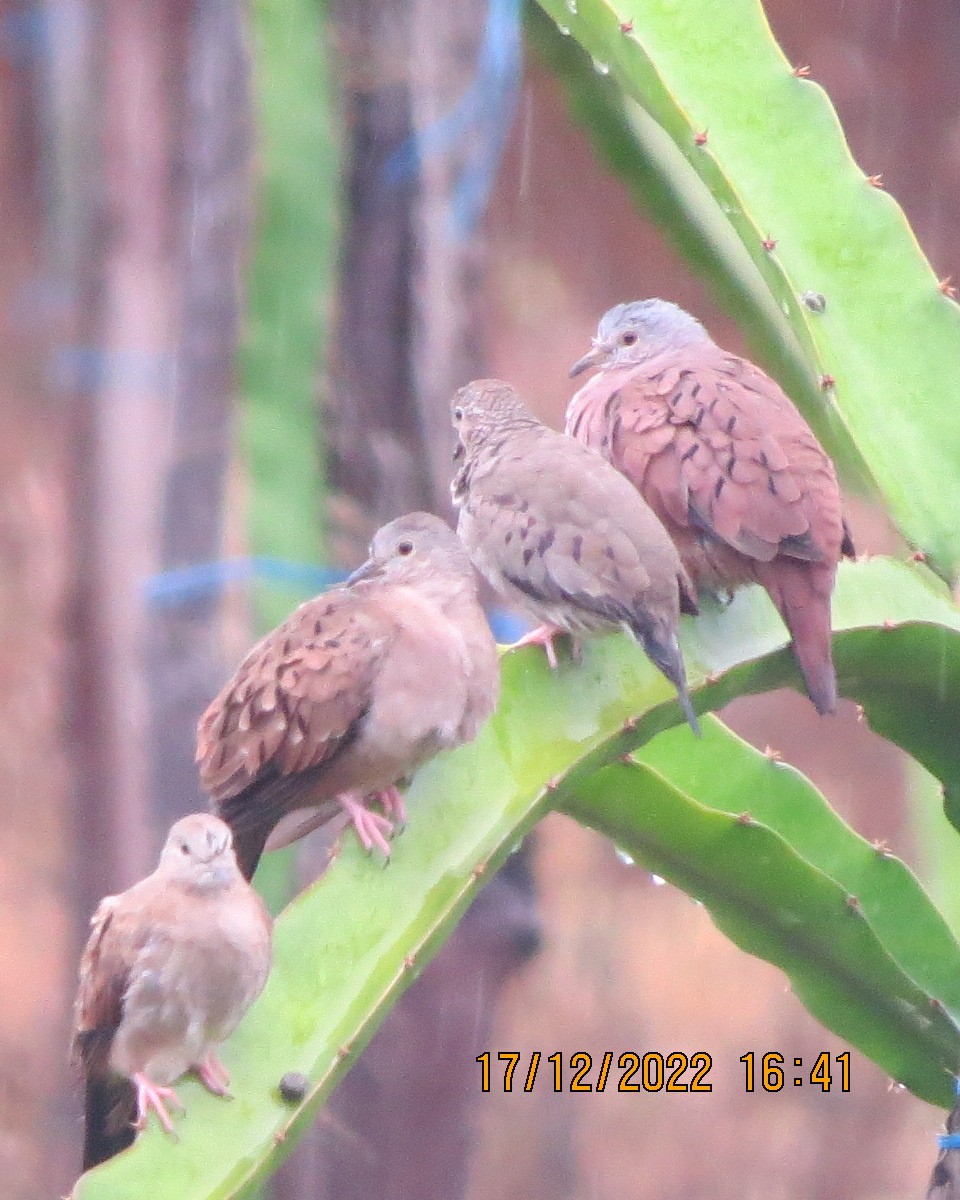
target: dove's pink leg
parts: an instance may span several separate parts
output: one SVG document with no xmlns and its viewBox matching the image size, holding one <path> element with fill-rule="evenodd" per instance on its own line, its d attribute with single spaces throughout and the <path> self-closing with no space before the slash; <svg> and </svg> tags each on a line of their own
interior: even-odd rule
<svg viewBox="0 0 960 1200">
<path fill-rule="evenodd" d="M 154 1085 L 144 1073 L 136 1072 L 132 1078 L 136 1088 L 137 1100 L 137 1116 L 135 1127 L 142 1130 L 146 1125 L 150 1108 L 155 1111 L 162 1126 L 168 1134 L 176 1136 L 173 1124 L 164 1102 L 166 1101 L 182 1111 L 184 1107 L 174 1090 L 169 1087 Z"/>
<path fill-rule="evenodd" d="M 555 638 L 563 633 L 562 629 L 547 624 L 543 624 L 530 631 L 513 644 L 512 649 L 527 645 L 539 645 L 544 648 L 550 669 L 555 670 L 558 664 L 555 649 L 553 644 Z"/>
<path fill-rule="evenodd" d="M 210 1052 L 199 1062 L 193 1065 L 192 1069 L 197 1075 L 208 1091 L 219 1096 L 229 1096 L 229 1088 L 230 1078 L 227 1069 L 214 1053 Z"/>
<path fill-rule="evenodd" d="M 377 797 L 383 807 L 386 814 L 395 820 L 401 827 L 406 825 L 407 815 L 403 795 L 395 785 L 378 792 Z"/>
<path fill-rule="evenodd" d="M 337 798 L 339 803 L 348 814 L 362 846 L 370 853 L 375 846 L 389 859 L 391 851 L 385 835 L 392 833 L 393 825 L 389 818 L 366 807 L 361 796 L 353 792 L 343 792 Z"/>
</svg>

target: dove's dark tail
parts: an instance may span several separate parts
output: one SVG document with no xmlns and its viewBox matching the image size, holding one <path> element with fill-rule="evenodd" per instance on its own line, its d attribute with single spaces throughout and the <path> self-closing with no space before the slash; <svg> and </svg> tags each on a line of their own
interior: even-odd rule
<svg viewBox="0 0 960 1200">
<path fill-rule="evenodd" d="M 86 1078 L 85 1097 L 85 1123 L 83 1157 L 83 1171 L 88 1170 L 130 1146 L 135 1139 L 136 1095 L 133 1083 L 120 1076 L 89 1073 Z"/>
<path fill-rule="evenodd" d="M 653 663 L 676 688 L 680 705 L 685 717 L 693 732 L 697 737 L 701 737 L 701 728 L 688 691 L 685 668 L 678 641 L 674 633 L 666 637 L 658 636 L 648 625 L 644 626 L 637 624 L 631 629 Z"/>
<path fill-rule="evenodd" d="M 833 714 L 837 703 L 837 682 L 832 656 L 831 595 L 837 567 L 831 563 L 802 562 L 779 557 L 757 569 L 757 577 L 768 592 L 792 635 L 794 653 L 803 675 L 809 697 L 820 715 Z"/>
<path fill-rule="evenodd" d="M 213 811 L 230 826 L 238 864 L 245 878 L 250 880 L 276 826 L 286 815 L 299 809 L 316 807 L 311 801 L 318 781 L 328 766 L 329 761 L 290 776 L 273 775 L 259 778 L 238 794 L 212 803 Z M 323 814 L 312 820 L 306 817 L 294 834 L 269 845 L 270 850 L 286 845 L 309 832 L 339 810 L 334 802 L 329 808 L 323 806 Z"/>
<path fill-rule="evenodd" d="M 257 811 L 256 807 L 251 806 L 249 794 L 253 789 L 248 790 L 221 802 L 214 802 L 212 806 L 215 813 L 230 826 L 233 837 L 233 846 L 239 868 L 247 882 L 252 879 L 269 836 L 278 817 Z"/>
<path fill-rule="evenodd" d="M 234 847 L 239 867 L 245 879 L 249 882 L 254 875 L 272 826 L 268 825 L 261 825 L 240 830 L 234 836 Z"/>
<path fill-rule="evenodd" d="M 212 801 L 211 808 L 231 828 L 234 849 L 241 872 L 248 881 L 252 879 L 269 837 L 277 823 L 295 803 L 311 773 L 307 771 L 295 776 L 268 775 L 254 780 L 250 785 L 235 795 Z"/>
</svg>

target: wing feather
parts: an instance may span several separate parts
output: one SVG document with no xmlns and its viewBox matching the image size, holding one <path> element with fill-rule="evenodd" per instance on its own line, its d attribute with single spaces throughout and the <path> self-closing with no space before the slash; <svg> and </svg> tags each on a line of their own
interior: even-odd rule
<svg viewBox="0 0 960 1200">
<path fill-rule="evenodd" d="M 259 783 L 321 767 L 353 736 L 370 703 L 373 683 L 388 640 L 377 612 L 362 603 L 362 588 L 337 589 L 305 604 L 250 652 L 199 721 L 196 758 L 204 787 L 219 804 Z"/>
<path fill-rule="evenodd" d="M 114 921 L 118 897 L 108 896 L 101 902 L 91 920 L 91 933 L 81 959 L 79 987 L 75 1005 L 75 1021 L 71 1058 L 89 1074 L 102 1074 L 106 1072 L 113 1038 L 122 1020 L 123 1000 L 129 981 L 131 961 L 122 937 L 118 937 Z"/>
<path fill-rule="evenodd" d="M 840 493 L 833 466 L 803 418 L 776 383 L 752 365 L 710 343 L 675 352 L 634 368 L 599 373 L 572 400 L 567 429 L 577 428 L 577 437 L 598 449 L 606 435 L 605 455 L 637 487 L 660 516 L 682 528 L 699 527 L 755 561 L 768 562 L 778 555 L 815 562 L 837 561 L 843 534 Z"/>
</svg>

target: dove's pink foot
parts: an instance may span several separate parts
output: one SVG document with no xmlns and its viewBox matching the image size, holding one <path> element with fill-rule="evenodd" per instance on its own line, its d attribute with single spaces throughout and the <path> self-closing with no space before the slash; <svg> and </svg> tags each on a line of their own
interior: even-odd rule
<svg viewBox="0 0 960 1200">
<path fill-rule="evenodd" d="M 338 795 L 338 801 L 349 815 L 361 844 L 367 852 L 372 852 L 375 846 L 389 859 L 391 852 L 387 838 L 393 831 L 393 825 L 389 818 L 366 807 L 362 798 L 355 793 L 347 792 Z"/>
<path fill-rule="evenodd" d="M 395 785 L 378 792 L 377 797 L 387 815 L 396 821 L 397 825 L 402 828 L 407 824 L 407 814 L 403 795 Z"/>
<path fill-rule="evenodd" d="M 230 1096 L 229 1087 L 230 1079 L 228 1071 L 216 1055 L 211 1052 L 204 1059 L 197 1063 L 192 1068 L 208 1091 L 219 1096 Z"/>
<path fill-rule="evenodd" d="M 530 631 L 513 644 L 512 649 L 528 645 L 538 645 L 544 648 L 550 670 L 556 670 L 558 665 L 554 643 L 554 639 L 562 634 L 563 630 L 551 625 L 543 624 Z"/>
<path fill-rule="evenodd" d="M 136 1072 L 132 1078 L 136 1088 L 137 1104 L 137 1117 L 134 1123 L 136 1128 L 142 1130 L 146 1125 L 150 1109 L 154 1110 L 164 1130 L 172 1136 L 176 1136 L 172 1121 L 166 1107 L 165 1101 L 182 1111 L 184 1107 L 173 1088 L 155 1085 L 141 1072 Z"/>
</svg>

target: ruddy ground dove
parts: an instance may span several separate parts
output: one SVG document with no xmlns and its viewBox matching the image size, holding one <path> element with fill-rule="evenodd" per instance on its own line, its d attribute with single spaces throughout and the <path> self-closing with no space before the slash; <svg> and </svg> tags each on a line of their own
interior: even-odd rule
<svg viewBox="0 0 960 1200">
<path fill-rule="evenodd" d="M 388 813 L 404 816 L 396 783 L 438 752 L 472 740 L 495 707 L 499 686 L 499 665 L 495 643 L 479 602 L 476 579 L 468 555 L 452 530 L 437 516 L 414 512 L 382 527 L 372 540 L 369 560 L 343 584 L 304 604 L 251 651 L 199 721 L 197 758 L 203 783 L 233 832 L 242 871 L 251 877 L 263 849 L 286 844 L 344 811 L 349 815 L 365 848 L 377 846 L 389 857 L 390 818 L 366 807 L 366 799 L 375 795 Z"/>
<path fill-rule="evenodd" d="M 479 380 L 460 388 L 452 402 L 452 419 L 460 441 L 454 456 L 461 464 L 451 487 L 459 511 L 458 531 L 479 570 L 499 592 L 544 623 L 520 642 L 544 644 L 551 666 L 556 666 L 552 640 L 561 630 L 574 635 L 623 628 L 639 641 L 650 658 L 678 691 L 682 709 L 693 730 L 700 731 L 687 691 L 685 671 L 677 636 L 681 597 L 690 610 L 689 584 L 675 548 L 654 513 L 625 479 L 598 455 L 536 420 L 510 385 L 498 380 Z"/>
<path fill-rule="evenodd" d="M 265 905 L 239 872 L 229 828 L 215 816 L 197 812 L 172 826 L 154 873 L 121 894 L 104 898 L 91 920 L 92 931 L 81 961 L 72 1050 L 86 1077 L 85 1170 L 130 1144 L 136 1127 L 143 1128 L 151 1108 L 166 1131 L 174 1133 L 167 1105 L 182 1107 L 170 1084 L 192 1069 L 211 1092 L 227 1096 L 228 1075 L 215 1053 L 265 986 L 271 963 L 271 920 Z"/>
<path fill-rule="evenodd" d="M 831 648 L 831 598 L 839 557 L 854 550 L 842 516 L 840 492 L 833 464 L 802 417 L 778 385 L 753 364 L 716 346 L 700 322 L 674 304 L 653 299 L 615 306 L 602 317 L 591 350 L 570 369 L 572 377 L 590 368 L 600 369 L 569 402 L 566 431 L 602 455 L 631 481 L 663 522 L 697 588 L 726 593 L 754 580 L 766 588 L 792 636 L 793 646 L 810 697 L 820 714 L 834 712 L 837 692 Z"/>
</svg>

